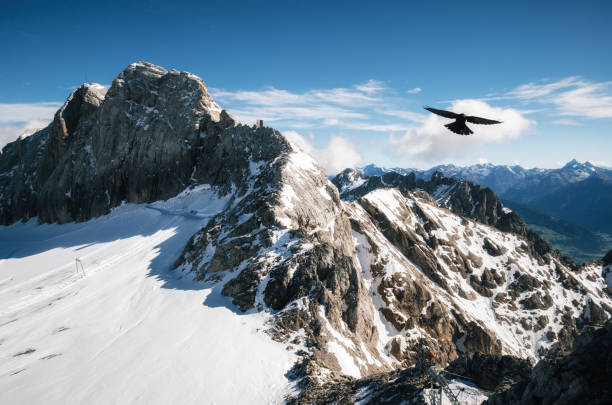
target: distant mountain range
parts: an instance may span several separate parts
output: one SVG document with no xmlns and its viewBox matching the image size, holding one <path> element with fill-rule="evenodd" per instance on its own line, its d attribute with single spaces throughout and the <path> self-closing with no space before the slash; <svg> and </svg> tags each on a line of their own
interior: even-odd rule
<svg viewBox="0 0 612 405">
<path fill-rule="evenodd" d="M 414 172 L 417 178 L 428 179 L 437 171 L 442 172 L 445 176 L 468 180 L 491 189 L 500 196 L 504 204 L 517 211 L 525 219 L 528 224 L 565 253 L 580 261 L 601 257 L 612 245 L 612 214 L 609 209 L 612 205 L 612 169 L 596 166 L 589 162 L 579 162 L 575 159 L 558 169 L 526 168 L 516 165 L 479 164 L 463 167 L 452 165 L 439 165 L 427 170 L 407 168 L 386 168 L 370 165 L 360 168 L 366 176 L 375 176 L 390 172 L 405 174 Z"/>
<path fill-rule="evenodd" d="M 461 167 L 452 164 L 438 165 L 426 170 L 410 168 L 385 168 L 370 164 L 360 169 L 368 176 L 378 176 L 391 171 L 403 174 L 414 172 L 418 178 L 428 179 L 435 171 L 440 171 L 447 177 L 453 177 L 465 179 L 490 188 L 500 195 L 527 188 L 532 185 L 546 185 L 547 189 L 564 186 L 582 181 L 588 178 L 597 177 L 612 179 L 612 169 L 596 166 L 589 162 L 581 163 L 574 159 L 561 168 L 555 169 L 532 168 L 528 169 L 518 165 L 496 165 L 488 163 Z"/>
</svg>

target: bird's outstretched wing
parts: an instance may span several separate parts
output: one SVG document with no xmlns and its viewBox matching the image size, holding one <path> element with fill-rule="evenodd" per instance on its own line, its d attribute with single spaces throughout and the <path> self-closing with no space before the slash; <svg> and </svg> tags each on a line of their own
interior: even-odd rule
<svg viewBox="0 0 612 405">
<path fill-rule="evenodd" d="M 503 123 L 500 121 L 492 120 L 474 116 L 467 116 L 465 121 L 476 124 L 489 125 L 498 124 Z"/>
<path fill-rule="evenodd" d="M 441 110 L 428 107 L 423 107 L 427 110 L 435 114 L 448 118 L 455 119 L 459 117 L 459 114 L 454 113 L 449 111 Z"/>
</svg>

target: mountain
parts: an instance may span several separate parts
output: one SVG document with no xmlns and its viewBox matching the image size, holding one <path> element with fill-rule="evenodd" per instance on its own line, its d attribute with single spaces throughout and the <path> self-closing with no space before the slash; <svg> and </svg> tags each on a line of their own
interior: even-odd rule
<svg viewBox="0 0 612 405">
<path fill-rule="evenodd" d="M 607 209 L 612 203 L 612 170 L 596 167 L 588 162 L 582 163 L 573 160 L 560 169 L 550 170 L 535 176 L 529 176 L 503 193 L 501 198 L 531 206 L 563 219 L 583 226 L 595 232 L 603 232 L 612 235 L 612 218 Z"/>
<path fill-rule="evenodd" d="M 414 172 L 417 178 L 428 179 L 436 172 L 441 172 L 446 176 L 470 181 L 492 189 L 509 206 L 513 206 L 518 213 L 527 219 L 527 224 L 542 235 L 547 237 L 566 254 L 577 260 L 591 260 L 599 257 L 610 248 L 610 239 L 612 239 L 612 217 L 606 208 L 612 204 L 612 170 L 595 166 L 588 162 L 581 163 L 573 159 L 560 169 L 526 169 L 519 166 L 480 164 L 464 167 L 449 165 L 436 166 L 428 170 L 400 169 L 386 169 L 371 165 L 365 166 L 361 171 L 366 175 L 378 175 L 389 172 L 404 174 Z M 586 239 L 578 238 L 575 230 L 583 228 L 589 234 L 588 239 L 594 242 L 585 247 Z M 567 225 L 548 227 L 555 221 L 562 221 Z M 578 233 L 584 235 L 585 231 L 581 229 Z"/>
<path fill-rule="evenodd" d="M 8 144 L 3 150 L 0 171 L 3 175 L 0 179 L 0 223 L 6 224 L 37 216 L 43 222 L 64 222 L 87 219 L 104 214 L 123 202 L 148 202 L 172 197 L 189 185 L 192 177 L 201 182 L 211 182 L 202 164 L 196 160 L 203 142 L 198 129 L 205 131 L 209 122 L 222 126 L 234 122 L 228 115 L 220 116 L 221 110 L 212 100 L 203 83 L 188 73 L 167 70 L 140 62 L 132 65 L 117 77 L 108 92 L 100 85 L 83 85 L 73 92 L 48 127 L 22 140 Z"/>
<path fill-rule="evenodd" d="M 609 366 L 612 362 L 612 322 L 607 322 L 604 326 L 586 328 L 577 338 L 574 343 L 571 351 L 557 351 L 539 362 L 535 367 L 530 378 L 515 384 L 505 391 L 497 393 L 487 400 L 486 404 L 531 404 L 535 403 L 558 404 L 584 403 L 604 404 L 612 402 L 612 390 L 609 383 L 612 377 L 612 370 Z"/>
<path fill-rule="evenodd" d="M 515 359 L 509 356 L 495 356 L 479 355 L 451 363 L 442 373 L 449 376 L 461 374 L 462 378 L 451 381 L 448 386 L 461 404 L 514 405 L 541 403 L 546 404 L 573 404 L 583 402 L 608 405 L 612 400 L 612 392 L 609 386 L 611 371 L 609 366 L 612 346 L 612 323 L 608 322 L 603 325 L 585 328 L 575 340 L 570 350 L 558 350 L 551 353 L 533 366 L 528 362 Z M 436 395 L 439 387 L 431 385 L 429 381 L 413 369 L 407 369 L 380 374 L 366 378 L 340 382 L 326 386 L 324 390 L 309 393 L 308 403 L 386 403 L 399 404 L 404 403 L 427 404 L 432 403 L 430 394 Z M 441 403 L 450 403 L 445 394 Z"/>
<path fill-rule="evenodd" d="M 608 209 L 612 203 L 612 178 L 604 177 L 597 175 L 593 175 L 580 181 L 570 183 L 564 186 L 554 187 L 549 187 L 547 192 L 540 191 L 548 185 L 536 184 L 528 186 L 515 187 L 504 194 L 503 198 L 532 206 L 550 213 L 563 219 L 577 223 L 594 231 L 612 234 L 612 218 Z"/>
<path fill-rule="evenodd" d="M 499 193 L 511 199 L 513 198 L 518 201 L 528 202 L 531 200 L 535 200 L 542 196 L 565 188 L 571 185 L 580 183 L 591 178 L 612 179 L 612 170 L 604 168 L 597 167 L 588 162 L 580 163 L 574 159 L 559 169 L 539 169 L 530 175 L 525 177 L 523 181 L 517 183 L 508 189 Z"/>
<path fill-rule="evenodd" d="M 522 218 L 511 210 L 503 206 L 500 200 L 489 188 L 485 188 L 467 181 L 449 178 L 440 172 L 434 173 L 429 180 L 418 179 L 414 173 L 405 176 L 394 172 L 388 172 L 381 176 L 368 177 L 359 171 L 347 169 L 332 180 L 339 190 L 343 199 L 348 200 L 355 200 L 378 188 L 396 188 L 408 190 L 423 190 L 436 200 L 437 204 L 450 210 L 457 215 L 474 219 L 484 224 L 494 226 L 505 232 L 510 232 L 520 235 L 529 241 L 536 255 L 553 254 L 572 267 L 576 266 L 572 261 L 557 252 L 553 252 L 551 245 L 528 228 Z"/>
<path fill-rule="evenodd" d="M 512 166 L 500 165 L 495 165 L 488 163 L 462 167 L 456 166 L 452 164 L 438 165 L 426 170 L 395 168 L 390 169 L 382 168 L 372 165 L 365 166 L 360 170 L 369 176 L 378 176 L 390 171 L 396 172 L 402 174 L 406 174 L 414 172 L 418 178 L 429 179 L 434 172 L 442 172 L 445 176 L 464 179 L 492 189 L 497 193 L 501 194 L 528 176 L 537 174 L 542 169 L 526 169 L 516 165 Z"/>
<path fill-rule="evenodd" d="M 419 175 L 420 171 L 418 169 L 408 168 L 397 168 L 399 167 L 389 169 L 382 167 L 377 166 L 373 164 L 369 164 L 358 170 L 366 176 L 381 176 L 387 173 L 393 172 L 406 175 L 413 172 Z"/>
<path fill-rule="evenodd" d="M 524 168 L 519 165 L 496 165 L 489 163 L 462 167 L 451 164 L 435 166 L 426 170 L 422 170 L 410 168 L 384 168 L 371 164 L 360 169 L 366 176 L 379 176 L 390 171 L 402 174 L 407 174 L 414 172 L 418 178 L 429 179 L 434 172 L 440 172 L 449 177 L 460 178 L 490 188 L 499 195 L 520 202 L 529 203 L 521 199 L 533 197 L 534 190 L 537 195 L 546 194 L 594 176 L 606 179 L 612 179 L 612 169 L 596 166 L 588 162 L 581 163 L 574 159 L 559 169 Z"/>
<path fill-rule="evenodd" d="M 242 125 L 213 101 L 200 77 L 138 61 L 125 69 L 106 91 L 98 85 L 83 85 L 73 92 L 48 127 L 5 146 L 0 157 L 0 275 L 0 326 L 0 390 L 14 402 L 111 402 L 283 402 L 307 403 L 326 387 L 398 372 L 415 365 L 417 348 L 424 345 L 436 353 L 436 365 L 483 356 L 536 362 L 551 350 L 568 348 L 584 326 L 604 323 L 612 313 L 612 301 L 605 261 L 578 266 L 533 232 L 488 189 L 436 173 L 426 180 L 394 173 L 368 177 L 357 171 L 345 171 L 331 182 L 319 164 L 273 128 Z"/>
<path fill-rule="evenodd" d="M 592 231 L 587 228 L 559 218 L 541 210 L 532 207 L 507 200 L 503 200 L 503 204 L 514 211 L 519 213 L 528 225 L 546 240 L 550 242 L 554 248 L 558 249 L 567 255 L 580 262 L 584 262 L 601 258 L 609 250 L 612 245 L 612 236 L 605 234 Z"/>
</svg>

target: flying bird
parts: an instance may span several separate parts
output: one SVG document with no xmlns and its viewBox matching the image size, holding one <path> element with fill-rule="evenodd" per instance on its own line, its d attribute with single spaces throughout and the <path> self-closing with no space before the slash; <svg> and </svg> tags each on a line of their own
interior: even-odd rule
<svg viewBox="0 0 612 405">
<path fill-rule="evenodd" d="M 427 110 L 435 114 L 442 116 L 446 118 L 455 119 L 454 123 L 447 124 L 445 125 L 448 129 L 457 134 L 464 135 L 468 135 L 473 134 L 473 131 L 466 125 L 466 121 L 474 124 L 491 125 L 496 124 L 500 124 L 501 121 L 492 120 L 474 116 L 467 116 L 462 113 L 460 114 L 448 111 L 436 109 L 428 107 L 423 107 Z"/>
</svg>

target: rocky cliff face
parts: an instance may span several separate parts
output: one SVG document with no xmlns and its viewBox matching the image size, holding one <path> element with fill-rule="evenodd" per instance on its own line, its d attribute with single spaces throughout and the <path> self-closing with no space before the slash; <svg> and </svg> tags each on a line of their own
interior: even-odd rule
<svg viewBox="0 0 612 405">
<path fill-rule="evenodd" d="M 171 197 L 195 182 L 209 180 L 206 176 L 197 178 L 208 161 L 200 151 L 207 126 L 220 121 L 221 109 L 214 103 L 200 78 L 185 72 L 171 71 L 146 63 L 134 63 L 117 77 L 107 93 L 100 85 L 83 85 L 70 96 L 48 127 L 29 137 L 9 144 L 4 148 L 0 165 L 0 222 L 6 224 L 22 219 L 38 216 L 41 222 L 57 222 L 80 221 L 104 214 L 122 202 L 148 202 Z"/>
<path fill-rule="evenodd" d="M 47 202 L 52 204 L 50 196 L 64 190 L 60 199 L 65 200 L 66 211 L 69 204 L 66 187 L 56 187 L 56 178 L 52 179 L 56 168 L 61 165 L 69 165 L 72 169 L 76 165 L 83 165 L 83 170 L 89 167 L 89 156 L 85 150 L 72 160 L 65 158 L 72 155 L 76 145 L 81 148 L 85 147 L 80 137 L 80 131 L 92 130 L 96 121 L 95 113 L 104 98 L 105 90 L 102 86 L 92 85 L 83 85 L 73 92 L 65 103 L 55 115 L 53 122 L 46 128 L 28 137 L 22 138 L 5 146 L 2 152 L 0 162 L 0 223 L 9 224 L 20 219 L 25 219 L 39 215 L 39 212 L 47 212 Z M 83 171 L 80 177 L 88 180 L 89 171 Z M 80 176 L 74 172 L 75 177 Z"/>
<path fill-rule="evenodd" d="M 510 355 L 538 359 L 552 347 L 566 347 L 581 326 L 606 320 L 612 310 L 612 304 L 601 263 L 579 268 L 557 256 L 543 240 L 531 240 L 520 217 L 506 210 L 490 190 L 436 175 L 427 181 L 392 173 L 369 178 L 347 170 L 331 183 L 320 165 L 272 128 L 253 128 L 237 122 L 211 99 L 202 80 L 193 75 L 140 62 L 131 65 L 119 75 L 107 92 L 97 85 L 84 85 L 74 92 L 47 128 L 6 146 L 0 156 L 0 220 L 4 224 L 37 216 L 40 222 L 83 221 L 106 213 L 123 202 L 144 203 L 171 197 L 188 188 L 206 185 L 228 204 L 191 238 L 175 264 L 177 270 L 207 283 L 219 283 L 238 311 L 268 313 L 268 334 L 302 356 L 291 372 L 306 387 L 317 387 L 325 381 L 346 382 L 349 377 L 360 378 L 415 364 L 415 346 L 424 342 L 438 354 L 437 362 L 445 364 L 461 357 Z"/>
<path fill-rule="evenodd" d="M 607 404 L 612 402 L 612 389 L 610 385 L 612 378 L 612 324 L 608 321 L 604 326 L 592 327 L 587 327 L 576 339 L 571 350 L 554 352 L 538 363 L 533 370 L 530 377 L 489 398 L 486 404 L 532 404 L 536 403 L 545 405 L 552 404 L 575 404 L 579 403 L 600 404 Z"/>
<path fill-rule="evenodd" d="M 301 392 L 299 397 L 291 398 L 289 404 L 310 404 L 315 403 L 332 404 L 352 404 L 356 403 L 401 405 L 406 404 L 425 405 L 433 403 L 428 398 L 429 391 L 439 389 L 439 385 L 434 383 L 417 368 L 405 368 L 361 378 L 344 381 L 330 382 L 321 386 L 311 387 Z M 498 390 L 507 391 L 511 387 L 518 387 L 530 378 L 533 367 L 528 361 L 509 356 L 489 355 L 477 354 L 470 358 L 459 358 L 445 369 L 440 371 L 450 382 L 449 386 L 461 404 L 480 404 L 488 398 L 484 393 L 498 392 Z M 462 376 L 462 380 L 453 381 L 456 376 Z M 470 385 L 464 385 L 468 380 Z"/>
<path fill-rule="evenodd" d="M 276 132 L 277 156 L 273 159 L 254 159 L 249 162 L 250 170 L 243 191 L 236 192 L 228 208 L 210 221 L 206 227 L 193 236 L 175 265 L 183 271 L 192 272 L 201 280 L 224 283 L 223 294 L 231 297 L 241 311 L 273 311 L 275 315 L 268 331 L 273 338 L 303 349 L 303 360 L 294 371 L 296 376 L 339 376 L 347 374 L 355 377 L 392 368 L 392 361 L 379 347 L 379 333 L 374 324 L 375 313 L 354 254 L 350 223 L 342 213 L 342 205 L 336 188 L 328 181 L 322 168 L 311 157 L 296 149 Z M 211 132 L 207 135 L 219 138 L 212 143 L 218 144 L 223 139 L 232 139 L 238 149 L 252 142 L 250 128 L 245 135 L 234 129 L 226 129 L 221 132 Z M 255 133 L 263 133 L 268 129 L 258 129 Z M 344 362 L 346 358 L 351 358 L 349 366 Z"/>
<path fill-rule="evenodd" d="M 424 190 L 434 198 L 439 205 L 449 209 L 458 215 L 471 218 L 485 224 L 497 227 L 502 230 L 521 234 L 525 233 L 526 226 L 519 216 L 504 208 L 501 202 L 491 189 L 482 187 L 467 181 L 446 177 L 440 172 L 435 172 L 429 180 L 418 179 L 413 172 L 405 175 L 394 172 L 389 172 L 379 176 L 366 176 L 352 169 L 347 169 L 332 180 L 341 191 L 342 198 L 350 201 L 358 199 L 373 190 L 381 188 L 397 188 L 409 190 Z"/>
<path fill-rule="evenodd" d="M 393 325 L 389 348 L 392 354 L 407 365 L 413 361 L 415 343 L 422 339 L 435 348 L 442 362 L 454 360 L 460 353 L 511 354 L 520 357 L 540 358 L 553 344 L 567 344 L 582 324 L 606 321 L 612 309 L 608 288 L 601 274 L 601 267 L 589 266 L 573 271 L 553 256 L 536 257 L 532 255 L 525 239 L 518 235 L 507 233 L 453 213 L 441 207 L 425 192 L 401 192 L 397 189 L 377 189 L 344 206 L 351 220 L 359 257 L 375 303 L 387 322 Z"/>
<path fill-rule="evenodd" d="M 446 177 L 440 172 L 434 172 L 428 180 L 417 178 L 414 171 L 405 175 L 391 171 L 378 176 L 368 176 L 354 169 L 347 169 L 335 177 L 332 181 L 339 189 L 344 200 L 352 201 L 360 198 L 373 190 L 381 188 L 398 188 L 402 190 L 424 190 L 441 206 L 460 216 L 470 218 L 487 225 L 493 226 L 505 232 L 510 232 L 524 237 L 531 254 L 538 259 L 547 254 L 552 254 L 566 265 L 572 268 L 577 268 L 576 264 L 570 259 L 553 250 L 550 244 L 527 226 L 521 217 L 510 209 L 505 208 L 499 199 L 491 189 L 482 187 L 469 181 Z"/>
<path fill-rule="evenodd" d="M 439 172 L 448 177 L 465 180 L 491 189 L 505 201 L 514 206 L 532 225 L 536 225 L 541 229 L 546 228 L 560 235 L 551 241 L 568 255 L 578 260 L 591 260 L 605 252 L 608 242 L 602 234 L 612 234 L 612 220 L 608 208 L 612 202 L 612 170 L 586 162 L 582 163 L 572 160 L 563 167 L 557 169 L 523 168 L 519 166 L 480 164 L 464 167 L 459 167 L 452 165 L 439 165 L 427 170 L 404 168 L 394 168 L 388 169 L 369 165 L 358 170 L 370 178 L 392 172 L 407 175 L 413 172 L 418 179 L 430 179 L 434 173 Z M 597 198 L 583 198 L 586 194 Z M 588 234 L 578 236 L 579 232 Z"/>
</svg>

